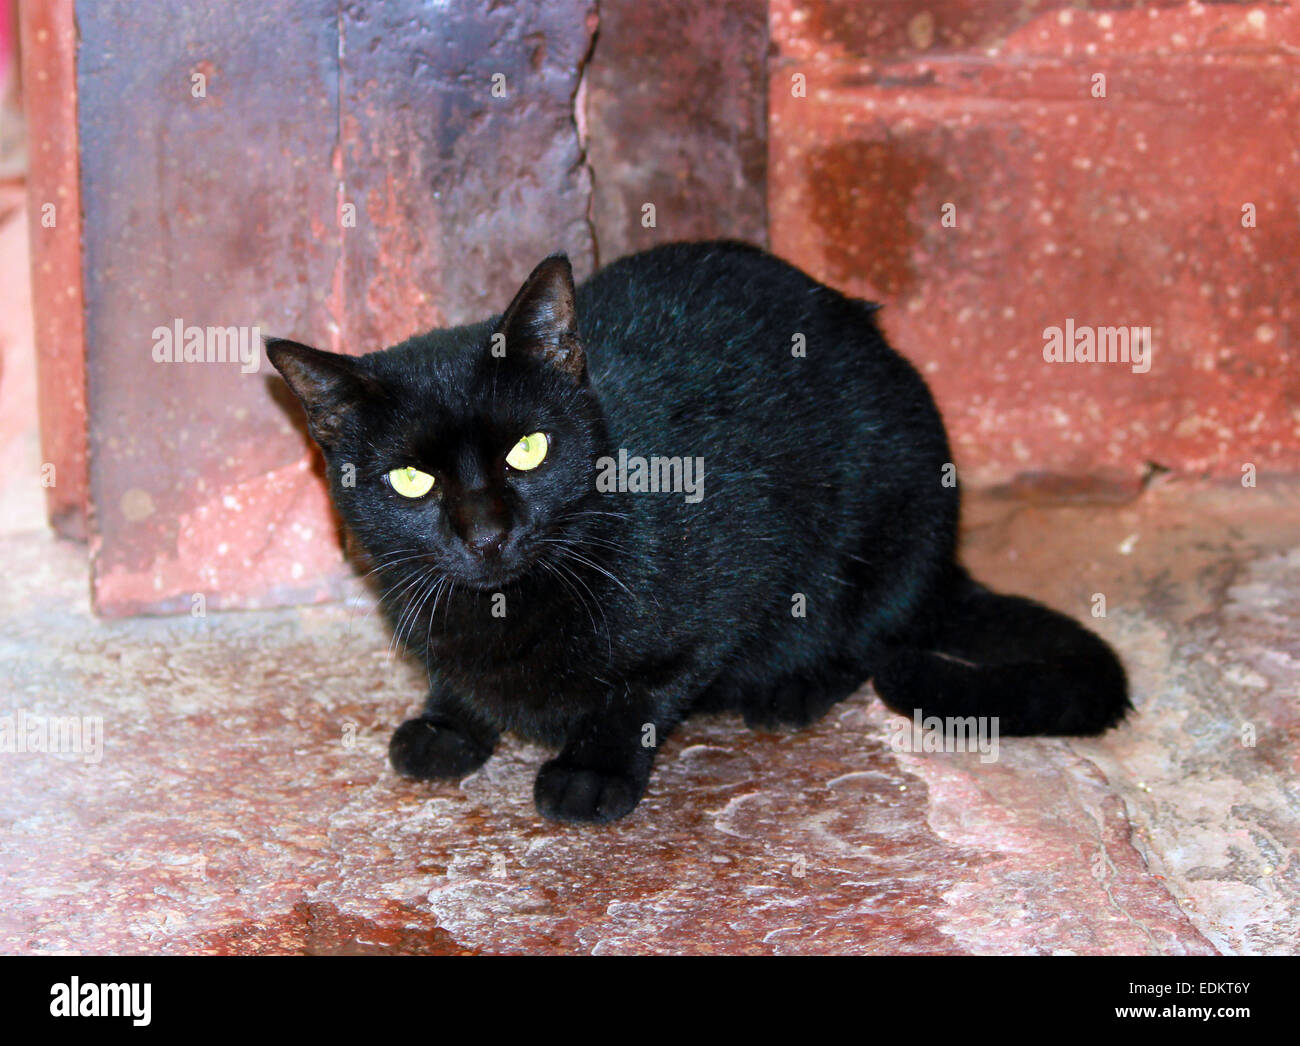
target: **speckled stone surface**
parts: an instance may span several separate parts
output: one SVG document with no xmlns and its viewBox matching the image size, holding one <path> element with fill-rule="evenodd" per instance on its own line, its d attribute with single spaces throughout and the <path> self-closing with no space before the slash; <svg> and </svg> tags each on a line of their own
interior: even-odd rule
<svg viewBox="0 0 1300 1046">
<path fill-rule="evenodd" d="M 1068 489 L 1014 488 L 972 499 L 967 516 L 968 559 L 980 576 L 1082 615 L 1104 593 L 1108 614 L 1093 623 L 1120 648 L 1132 673 L 1138 715 L 1100 741 L 1003 739 L 995 763 L 973 754 L 896 752 L 889 742 L 892 718 L 867 687 L 807 732 L 756 734 L 726 716 L 693 720 L 665 743 L 647 798 L 628 820 L 601 829 L 544 823 L 532 809 L 531 781 L 545 751 L 508 739 L 482 769 L 457 785 L 398 780 L 384 763 L 388 732 L 419 704 L 420 670 L 387 653 L 388 638 L 366 601 L 288 610 L 104 622 L 89 615 L 84 549 L 33 531 L 0 538 L 10 577 L 0 592 L 0 716 L 101 716 L 103 752 L 0 753 L 0 952 L 171 953 L 1186 953 L 1295 951 L 1300 925 L 1297 662 L 1300 657 L 1300 486 L 1269 481 L 1254 490 L 1155 484 L 1133 503 L 1079 504 Z"/>
<path fill-rule="evenodd" d="M 35 322 L 43 351 L 39 389 L 41 412 L 41 442 L 45 461 L 56 464 L 59 482 L 42 490 L 53 525 L 65 536 L 84 539 L 87 533 L 86 506 L 88 483 L 85 429 L 84 297 L 79 267 L 82 237 L 77 139 L 75 131 L 77 101 L 75 59 L 78 38 L 74 4 L 23 4 L 20 21 L 23 91 L 28 179 L 40 189 L 30 195 L 31 281 L 43 306 L 33 318 L 27 274 L 14 278 L 10 260 L 27 252 L 8 242 L 0 244 L 0 262 L 5 274 L 3 310 L 5 329 L 16 316 L 22 316 L 29 330 Z M 13 417 L 14 406 L 6 403 L 5 417 Z M 22 305 L 12 300 L 21 285 Z M 12 235 L 6 221 L 5 237 Z M 27 400 L 35 404 L 35 392 Z"/>
<path fill-rule="evenodd" d="M 887 303 L 880 320 L 895 343 L 922 368 L 947 416 L 959 470 L 977 484 L 1002 482 L 1027 469 L 1135 478 L 1150 461 L 1181 471 L 1239 478 L 1243 465 L 1292 471 L 1300 457 L 1300 371 L 1295 362 L 1300 293 L 1294 274 L 1300 247 L 1300 150 L 1294 130 L 1300 99 L 1300 6 L 1295 3 L 976 2 L 949 0 L 912 4 L 852 4 L 826 0 L 771 0 L 769 213 L 771 248 L 841 290 Z M 1150 354 L 1142 363 L 1045 361 L 1045 330 L 1148 327 Z"/>
</svg>

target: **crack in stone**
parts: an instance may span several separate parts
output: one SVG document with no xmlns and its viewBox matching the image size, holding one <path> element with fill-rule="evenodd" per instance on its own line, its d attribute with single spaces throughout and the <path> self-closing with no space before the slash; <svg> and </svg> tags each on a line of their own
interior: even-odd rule
<svg viewBox="0 0 1300 1046">
<path fill-rule="evenodd" d="M 599 37 L 600 17 L 599 0 L 594 0 L 587 14 L 587 24 L 589 35 L 586 50 L 578 62 L 576 84 L 570 100 L 571 120 L 573 124 L 578 146 L 579 154 L 575 169 L 585 170 L 587 177 L 587 199 L 584 217 L 592 252 L 592 271 L 597 271 L 600 266 L 600 251 L 593 214 L 595 205 L 595 172 L 590 162 L 588 148 L 588 127 L 586 118 L 587 76 Z"/>
</svg>

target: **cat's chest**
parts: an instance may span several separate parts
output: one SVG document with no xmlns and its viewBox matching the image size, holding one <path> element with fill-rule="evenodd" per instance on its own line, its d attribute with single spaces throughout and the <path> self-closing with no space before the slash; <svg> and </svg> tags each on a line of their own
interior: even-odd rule
<svg viewBox="0 0 1300 1046">
<path fill-rule="evenodd" d="M 588 621 L 578 622 L 560 612 L 537 615 L 518 614 L 512 621 L 507 610 L 505 617 L 484 619 L 474 614 L 452 615 L 447 628 L 434 631 L 425 656 L 431 666 L 461 693 L 494 710 L 497 720 L 510 721 L 523 709 L 538 714 L 574 710 L 605 699 L 612 681 L 610 666 L 612 647 L 606 636 L 592 633 Z"/>
</svg>

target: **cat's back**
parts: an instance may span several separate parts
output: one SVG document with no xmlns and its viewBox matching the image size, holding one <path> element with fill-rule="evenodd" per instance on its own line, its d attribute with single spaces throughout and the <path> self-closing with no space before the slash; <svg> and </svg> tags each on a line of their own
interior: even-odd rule
<svg viewBox="0 0 1300 1046">
<path fill-rule="evenodd" d="M 711 241 L 665 245 L 619 259 L 590 278 L 577 290 L 581 330 L 598 366 L 602 355 L 619 361 L 641 357 L 670 364 L 705 346 L 711 359 L 726 359 L 743 351 L 752 360 L 757 338 L 765 342 L 802 321 L 828 318 L 827 312 L 859 306 L 865 316 L 868 310 L 758 247 L 736 241 Z M 789 338 L 782 347 L 788 351 L 793 343 Z"/>
<path fill-rule="evenodd" d="M 593 380 L 612 421 L 640 429 L 640 414 L 650 409 L 663 427 L 691 429 L 691 417 L 769 420 L 777 410 L 793 421 L 842 418 L 841 436 L 877 420 L 869 404 L 888 389 L 892 398 L 924 405 L 929 398 L 917 373 L 886 344 L 873 319 L 874 305 L 844 295 L 762 249 L 732 240 L 665 245 L 615 261 L 578 287 L 579 322 Z"/>
</svg>

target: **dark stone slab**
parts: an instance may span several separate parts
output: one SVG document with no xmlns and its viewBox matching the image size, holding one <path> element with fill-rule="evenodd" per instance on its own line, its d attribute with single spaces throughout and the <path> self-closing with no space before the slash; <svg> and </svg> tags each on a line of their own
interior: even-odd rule
<svg viewBox="0 0 1300 1046">
<path fill-rule="evenodd" d="M 148 6 L 114 2 L 81 5 L 78 68 L 83 183 L 95 606 L 103 614 L 188 611 L 201 593 L 210 607 L 246 607 L 329 597 L 347 577 L 316 456 L 268 363 L 246 374 L 238 363 L 156 362 L 157 328 L 239 327 L 353 352 L 370 351 L 421 328 L 498 311 L 539 257 L 565 246 L 581 272 L 591 267 L 587 185 L 572 111 L 580 65 L 591 38 L 585 2 L 521 10 L 480 3 L 333 4 L 317 0 L 240 1 L 210 11 L 170 0 Z M 505 98 L 490 93 L 495 72 L 505 75 Z M 191 92 L 195 75 L 205 77 L 205 97 Z"/>
<path fill-rule="evenodd" d="M 759 0 L 677 3 L 667 0 L 606 0 L 600 4 L 600 32 L 587 75 L 588 156 L 594 172 L 593 219 L 601 264 L 655 244 L 674 240 L 728 237 L 767 243 L 766 179 L 767 159 L 766 87 L 767 5 Z M 643 226 L 643 205 L 655 205 L 655 227 Z"/>
<path fill-rule="evenodd" d="M 344 341 L 351 351 L 369 351 L 435 325 L 473 321 L 503 310 L 532 266 L 553 251 L 566 249 L 580 278 L 592 270 L 593 254 L 588 214 L 590 180 L 579 145 L 574 110 L 581 68 L 594 31 L 591 0 L 510 4 L 465 0 L 436 5 L 404 0 L 397 2 L 350 4 L 343 7 L 341 92 L 344 199 L 356 205 L 356 228 L 344 228 Z"/>
</svg>

